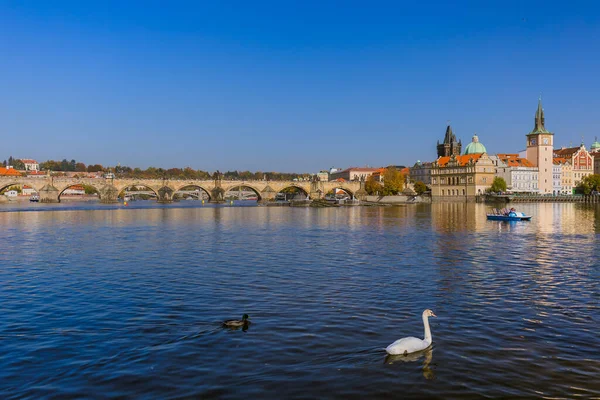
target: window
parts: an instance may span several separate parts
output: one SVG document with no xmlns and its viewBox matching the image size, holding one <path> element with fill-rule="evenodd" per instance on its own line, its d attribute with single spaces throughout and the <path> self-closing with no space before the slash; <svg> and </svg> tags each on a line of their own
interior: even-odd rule
<svg viewBox="0 0 600 400">
<path fill-rule="evenodd" d="M 441 191 L 441 195 L 444 196 L 445 192 L 443 188 Z"/>
</svg>

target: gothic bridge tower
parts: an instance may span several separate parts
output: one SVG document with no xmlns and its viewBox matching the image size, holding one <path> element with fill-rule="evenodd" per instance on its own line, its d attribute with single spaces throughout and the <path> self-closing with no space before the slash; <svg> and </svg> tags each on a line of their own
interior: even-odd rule
<svg viewBox="0 0 600 400">
<path fill-rule="evenodd" d="M 455 135 L 450 125 L 448 125 L 446 131 L 445 137 L 443 143 L 437 142 L 437 154 L 438 158 L 443 157 L 454 155 L 459 156 L 461 153 L 461 149 L 462 145 L 460 139 L 458 142 Z"/>
</svg>

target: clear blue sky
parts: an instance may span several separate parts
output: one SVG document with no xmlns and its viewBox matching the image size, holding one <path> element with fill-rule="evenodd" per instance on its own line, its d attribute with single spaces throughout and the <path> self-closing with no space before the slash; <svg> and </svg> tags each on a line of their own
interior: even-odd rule
<svg viewBox="0 0 600 400">
<path fill-rule="evenodd" d="M 312 172 L 331 167 L 400 164 L 412 165 L 417 159 L 434 160 L 436 140 L 442 140 L 448 119 L 465 145 L 476 131 L 490 153 L 515 152 L 524 148 L 525 134 L 531 130 L 538 97 L 542 93 L 547 128 L 554 132 L 556 145 L 580 144 L 582 134 L 588 146 L 599 132 L 600 86 L 600 4 L 596 2 L 520 1 L 427 2 L 329 1 L 188 1 L 0 1 L 0 158 L 75 159 L 91 164 L 169 167 L 190 167 L 207 170 L 265 170 Z"/>
</svg>

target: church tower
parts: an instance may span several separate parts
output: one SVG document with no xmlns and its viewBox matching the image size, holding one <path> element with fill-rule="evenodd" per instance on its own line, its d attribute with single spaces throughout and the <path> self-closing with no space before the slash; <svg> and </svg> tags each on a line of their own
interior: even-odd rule
<svg viewBox="0 0 600 400">
<path fill-rule="evenodd" d="M 461 141 L 457 141 L 455 136 L 450 125 L 448 125 L 446 131 L 445 137 L 443 143 L 437 142 L 437 152 L 438 158 L 447 156 L 456 155 L 456 156 L 460 155 L 462 146 Z"/>
<path fill-rule="evenodd" d="M 526 157 L 534 166 L 538 167 L 538 189 L 540 194 L 553 193 L 553 181 L 552 177 L 553 161 L 553 133 L 549 132 L 545 127 L 545 122 L 544 111 L 542 107 L 541 97 L 540 97 L 534 120 L 534 128 L 527 136 L 527 142 Z"/>
</svg>

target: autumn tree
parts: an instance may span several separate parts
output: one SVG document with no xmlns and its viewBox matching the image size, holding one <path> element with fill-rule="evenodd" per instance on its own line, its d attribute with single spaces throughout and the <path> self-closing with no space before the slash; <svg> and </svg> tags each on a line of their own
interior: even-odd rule
<svg viewBox="0 0 600 400">
<path fill-rule="evenodd" d="M 382 194 L 383 192 L 383 187 L 380 182 L 379 182 L 375 176 L 371 175 L 367 179 L 365 183 L 365 188 L 366 192 L 370 195 Z"/>
<path fill-rule="evenodd" d="M 101 172 L 104 170 L 103 166 L 99 164 L 94 164 L 96 165 L 90 165 L 87 167 L 87 171 L 90 172 Z"/>
<path fill-rule="evenodd" d="M 427 187 L 424 182 L 418 181 L 414 183 L 414 189 L 417 194 L 420 195 L 427 191 Z"/>
<path fill-rule="evenodd" d="M 383 177 L 384 178 L 383 193 L 385 195 L 395 195 L 399 193 L 403 190 L 404 186 L 404 175 L 399 172 L 395 167 L 390 167 L 385 169 Z"/>
</svg>

